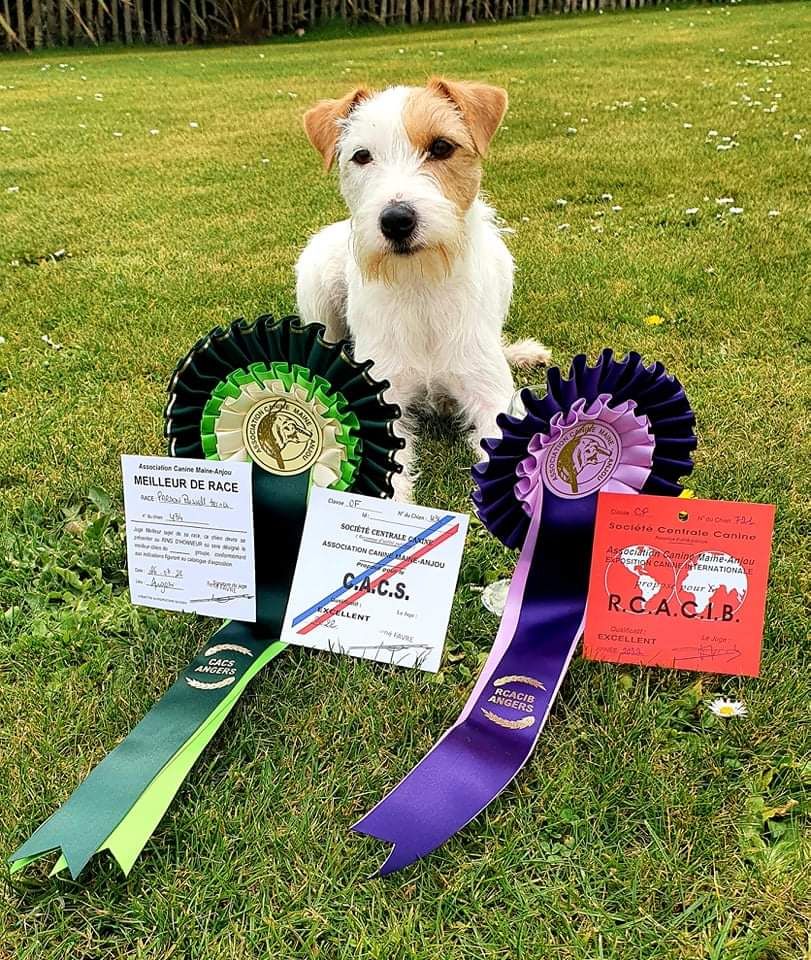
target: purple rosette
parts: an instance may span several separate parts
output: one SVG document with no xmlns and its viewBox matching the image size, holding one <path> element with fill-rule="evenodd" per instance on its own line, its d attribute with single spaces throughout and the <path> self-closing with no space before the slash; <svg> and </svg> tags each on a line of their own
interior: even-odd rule
<svg viewBox="0 0 811 960">
<path fill-rule="evenodd" d="M 581 635 L 585 609 L 597 497 L 600 491 L 678 495 L 681 491 L 680 478 L 691 472 L 695 419 L 682 386 L 659 362 L 646 366 L 635 352 L 618 361 L 606 349 L 592 367 L 584 354 L 574 358 L 567 379 L 557 367 L 548 370 L 545 396 L 522 391 L 525 417 L 500 416 L 501 438 L 482 442 L 487 458 L 473 469 L 475 509 L 484 524 L 509 547 L 521 547 L 500 627 L 484 668 L 458 720 L 427 755 L 354 829 L 395 845 L 380 874 L 392 873 L 435 849 L 475 817 L 511 782 L 533 751 Z"/>
<path fill-rule="evenodd" d="M 527 413 L 523 418 L 500 415 L 498 422 L 503 438 L 482 441 L 487 458 L 472 469 L 476 488 L 473 498 L 477 514 L 490 531 L 509 547 L 519 547 L 524 541 L 530 520 L 512 494 L 516 467 L 524 457 L 533 436 L 548 433 L 551 420 L 556 414 L 567 413 L 579 399 L 591 404 L 600 394 L 610 395 L 609 406 L 613 408 L 630 399 L 634 401 L 637 413 L 648 418 L 655 441 L 652 470 L 640 493 L 678 496 L 683 488 L 679 481 L 692 471 L 691 453 L 696 449 L 695 418 L 682 385 L 676 378 L 667 374 L 664 365 L 658 362 L 645 366 L 639 353 L 633 352 L 617 361 L 611 349 L 604 349 L 594 366 L 589 366 L 586 354 L 577 355 L 572 362 L 567 380 L 558 367 L 547 370 L 546 394 L 542 397 L 525 388 L 520 395 Z"/>
</svg>

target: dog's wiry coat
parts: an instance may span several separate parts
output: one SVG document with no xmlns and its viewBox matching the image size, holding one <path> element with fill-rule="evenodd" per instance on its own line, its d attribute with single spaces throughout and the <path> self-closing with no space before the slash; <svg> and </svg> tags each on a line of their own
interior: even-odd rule
<svg viewBox="0 0 811 960">
<path fill-rule="evenodd" d="M 330 339 L 351 334 L 357 356 L 375 358 L 375 375 L 388 378 L 392 386 L 387 397 L 407 411 L 416 401 L 452 398 L 471 427 L 476 447 L 481 437 L 497 435 L 495 416 L 507 406 L 514 388 L 502 340 L 502 329 L 512 294 L 513 262 L 496 225 L 494 213 L 479 196 L 481 159 L 506 110 L 507 94 L 496 87 L 434 79 L 424 88 L 394 87 L 373 95 L 361 87 L 336 101 L 323 101 L 305 114 L 305 131 L 329 168 L 337 160 L 341 189 L 351 216 L 320 231 L 309 241 L 297 265 L 297 305 L 304 320 L 325 323 Z M 387 238 L 381 226 L 383 211 L 393 204 L 406 205 L 416 222 L 404 245 Z M 396 484 L 398 497 L 408 498 L 412 477 L 412 429 L 407 416 L 400 427 L 406 439 L 405 471 Z M 533 340 L 507 349 L 514 362 L 528 364 L 546 361 L 548 354 Z M 451 144 L 451 154 L 439 158 L 431 153 L 437 143 Z"/>
</svg>

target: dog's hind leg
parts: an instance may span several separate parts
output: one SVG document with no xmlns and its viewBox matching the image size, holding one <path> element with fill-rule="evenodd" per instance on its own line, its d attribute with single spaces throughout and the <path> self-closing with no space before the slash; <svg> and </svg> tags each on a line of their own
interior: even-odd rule
<svg viewBox="0 0 811 960">
<path fill-rule="evenodd" d="M 311 238 L 296 264 L 296 295 L 299 314 L 305 323 L 317 322 L 326 327 L 326 340 L 337 341 L 347 336 L 346 315 L 347 292 L 346 273 L 347 259 L 350 255 L 349 249 L 350 223 L 346 220 L 331 225 L 320 231 Z"/>
</svg>

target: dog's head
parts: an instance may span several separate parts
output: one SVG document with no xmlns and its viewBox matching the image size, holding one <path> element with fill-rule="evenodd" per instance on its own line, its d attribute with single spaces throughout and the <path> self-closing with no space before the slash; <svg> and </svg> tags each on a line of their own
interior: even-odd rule
<svg viewBox="0 0 811 960">
<path fill-rule="evenodd" d="M 466 214 L 477 196 L 481 177 L 481 160 L 507 109 L 507 92 L 495 86 L 433 78 L 423 88 L 395 87 L 374 94 L 360 87 L 340 99 L 321 101 L 304 115 L 304 127 L 311 142 L 322 155 L 328 170 L 337 159 L 342 193 L 352 216 L 354 254 L 364 277 L 391 282 L 411 276 L 434 278 L 445 276 L 464 244 Z"/>
</svg>

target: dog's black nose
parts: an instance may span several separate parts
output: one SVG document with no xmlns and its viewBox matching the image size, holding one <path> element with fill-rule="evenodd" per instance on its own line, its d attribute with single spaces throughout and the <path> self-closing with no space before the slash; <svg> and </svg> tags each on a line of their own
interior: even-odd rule
<svg viewBox="0 0 811 960">
<path fill-rule="evenodd" d="M 389 205 L 384 208 L 380 216 L 380 227 L 383 234 L 386 238 L 396 243 L 402 243 L 410 238 L 417 226 L 417 213 L 410 204 L 397 202 Z"/>
</svg>

